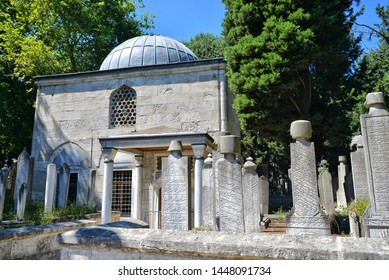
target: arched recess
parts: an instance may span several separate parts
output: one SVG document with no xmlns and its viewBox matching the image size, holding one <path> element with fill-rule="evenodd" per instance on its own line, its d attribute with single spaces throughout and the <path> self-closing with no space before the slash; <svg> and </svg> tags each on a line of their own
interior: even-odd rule
<svg viewBox="0 0 389 280">
<path fill-rule="evenodd" d="M 70 203 L 74 202 L 79 205 L 84 203 L 90 205 L 93 203 L 93 196 L 94 188 L 93 183 L 95 178 L 91 178 L 91 174 L 96 174 L 91 171 L 91 161 L 86 151 L 76 143 L 68 141 L 55 148 L 49 157 L 49 161 L 55 164 L 57 168 L 57 174 L 65 162 L 69 166 L 70 172 L 70 184 L 68 198 Z"/>
</svg>

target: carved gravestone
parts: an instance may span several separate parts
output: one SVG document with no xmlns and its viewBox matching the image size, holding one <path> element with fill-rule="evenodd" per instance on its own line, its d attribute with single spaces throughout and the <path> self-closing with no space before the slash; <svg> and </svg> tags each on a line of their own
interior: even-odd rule
<svg viewBox="0 0 389 280">
<path fill-rule="evenodd" d="M 68 196 L 70 179 L 70 169 L 69 167 L 65 162 L 61 167 L 59 171 L 58 178 L 58 188 L 57 186 L 58 192 L 58 208 L 65 208 L 67 205 Z"/>
<path fill-rule="evenodd" d="M 367 177 L 365 159 L 363 145 L 363 139 L 361 135 L 359 135 L 354 137 L 352 141 L 351 146 L 355 146 L 357 147 L 356 151 L 350 153 L 352 173 L 355 198 L 356 199 L 368 199 L 369 197 Z"/>
<path fill-rule="evenodd" d="M 16 217 L 17 221 L 22 221 L 24 218 L 25 207 L 27 194 L 27 185 L 24 183 L 23 183 L 19 190 L 18 195 L 17 209 L 16 213 Z"/>
<path fill-rule="evenodd" d="M 259 179 L 258 175 L 255 170 L 256 169 L 256 165 L 251 157 L 249 157 L 243 167 L 242 181 L 243 193 L 244 216 L 245 226 L 245 233 L 256 233 L 260 232 L 260 218 L 261 214 L 260 209 L 260 200 L 261 202 L 260 193 L 260 188 Z"/>
<path fill-rule="evenodd" d="M 339 209 L 346 208 L 347 206 L 347 202 L 345 189 L 345 185 L 347 172 L 346 157 L 344 156 L 339 156 L 338 175 L 338 188 L 336 194 L 337 204 L 337 208 Z"/>
<path fill-rule="evenodd" d="M 162 229 L 174 229 L 189 230 L 191 222 L 190 219 L 190 203 L 189 164 L 189 158 L 182 156 L 183 147 L 180 141 L 173 140 L 168 150 L 171 154 L 166 158 L 162 158 Z"/>
<path fill-rule="evenodd" d="M 45 201 L 44 208 L 45 212 L 51 212 L 53 208 L 54 202 L 54 194 L 56 179 L 56 165 L 52 163 L 47 165 L 47 171 L 46 181 L 45 194 Z"/>
<path fill-rule="evenodd" d="M 314 144 L 308 141 L 311 136 L 311 125 L 309 121 L 301 120 L 292 123 L 290 129 L 292 138 L 297 140 L 295 143 L 291 143 L 291 162 L 293 189 L 293 207 L 286 217 L 286 226 L 287 234 L 305 234 L 330 235 L 330 227 L 328 217 L 323 212 L 319 205 L 316 171 Z"/>
<path fill-rule="evenodd" d="M 31 171 L 30 164 L 31 162 L 30 157 L 26 150 L 23 150 L 21 154 L 19 156 L 17 162 L 16 181 L 15 185 L 14 202 L 14 209 L 17 209 L 17 203 L 19 199 L 19 192 L 22 185 L 24 184 L 28 187 L 28 183 L 31 182 L 31 178 L 32 174 L 29 174 L 29 171 Z"/>
<path fill-rule="evenodd" d="M 237 232 L 244 232 L 244 217 L 243 202 L 242 175 L 241 166 L 236 160 L 235 155 L 239 149 L 239 137 L 232 135 L 229 135 L 220 137 L 219 152 L 225 156 L 215 162 L 215 181 L 216 187 L 219 191 L 218 196 L 220 220 L 220 231 Z"/>
<path fill-rule="evenodd" d="M 331 174 L 328 170 L 328 165 L 327 161 L 323 160 L 322 159 L 318 172 L 319 170 L 318 183 L 319 191 L 320 203 L 321 207 L 323 207 L 327 215 L 332 216 L 335 214 L 335 208 L 333 196 L 332 180 L 332 176 Z"/>
<path fill-rule="evenodd" d="M 261 176 L 259 179 L 260 197 L 260 212 L 262 215 L 267 214 L 269 214 L 269 198 L 270 200 L 269 194 L 270 190 L 269 189 L 269 180 L 265 176 Z"/>
<path fill-rule="evenodd" d="M 203 222 L 203 226 L 210 229 L 215 230 L 215 203 L 214 182 L 213 161 L 211 155 L 208 155 L 208 158 L 204 161 L 204 165 L 202 171 L 203 172 L 202 179 L 202 204 Z"/>
<path fill-rule="evenodd" d="M 217 151 L 213 151 L 212 153 L 213 167 L 213 173 L 215 177 L 216 171 L 216 163 L 219 159 L 224 158 L 224 155 L 220 153 L 220 140 L 222 136 L 230 135 L 230 133 L 226 131 L 218 131 L 214 136 L 214 143 L 217 145 L 218 149 Z M 220 223 L 219 202 L 219 189 L 214 176 L 214 187 L 215 199 L 214 203 L 215 211 L 215 230 L 220 230 Z"/>
<path fill-rule="evenodd" d="M 0 222 L 2 221 L 4 205 L 6 193 L 7 180 L 9 171 L 9 169 L 7 165 L 3 165 L 5 166 L 0 170 Z"/>
<path fill-rule="evenodd" d="M 361 116 L 361 124 L 364 147 L 367 174 L 370 199 L 370 205 L 367 212 L 368 214 L 363 220 L 366 230 L 367 237 L 378 237 L 384 232 L 389 229 L 389 113 L 385 108 L 384 98 L 382 92 L 375 92 L 367 95 L 365 104 L 369 107 L 369 113 Z"/>
</svg>

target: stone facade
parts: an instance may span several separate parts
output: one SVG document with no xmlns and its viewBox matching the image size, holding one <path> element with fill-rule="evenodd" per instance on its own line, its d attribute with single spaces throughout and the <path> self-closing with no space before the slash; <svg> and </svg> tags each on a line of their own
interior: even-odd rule
<svg viewBox="0 0 389 280">
<path fill-rule="evenodd" d="M 206 132 L 212 135 L 221 130 L 228 130 L 239 135 L 239 127 L 236 115 L 231 107 L 232 97 L 228 90 L 225 77 L 226 63 L 220 59 L 203 60 L 163 65 L 156 65 L 52 76 L 36 77 L 35 81 L 38 89 L 32 148 L 32 155 L 35 159 L 33 187 L 33 198 L 43 200 L 45 191 L 46 169 L 49 163 L 57 164 L 57 171 L 65 163 L 69 166 L 71 174 L 76 174 L 77 182 L 77 203 L 89 202 L 93 196 L 93 203 L 101 208 L 104 163 L 102 157 L 100 139 L 108 139 L 120 136 L 153 135 L 173 134 L 187 132 Z M 166 143 L 155 141 L 153 150 L 148 147 L 134 150 L 124 147 L 120 148 L 127 156 L 126 164 L 114 161 L 113 170 L 135 170 L 134 155 L 143 155 L 143 170 L 141 184 L 141 217 L 149 219 L 151 211 L 158 211 L 155 201 L 156 190 L 151 175 L 160 172 L 156 162 L 162 157 L 168 156 Z M 136 93 L 136 123 L 128 126 L 112 127 L 110 117 L 113 93 L 128 87 Z M 193 151 L 185 146 L 184 155 L 193 156 Z"/>
</svg>

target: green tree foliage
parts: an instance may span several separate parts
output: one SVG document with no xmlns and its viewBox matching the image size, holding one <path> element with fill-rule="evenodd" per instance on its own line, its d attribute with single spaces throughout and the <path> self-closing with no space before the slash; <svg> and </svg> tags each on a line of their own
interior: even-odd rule
<svg viewBox="0 0 389 280">
<path fill-rule="evenodd" d="M 153 17 L 147 14 L 141 15 L 136 15 L 136 9 L 144 6 L 141 0 L 132 1 L 128 0 L 35 0 L 26 1 L 22 0 L 1 0 L 0 5 L 0 139 L 0 161 L 7 155 L 14 158 L 21 150 L 21 146 L 29 149 L 32 130 L 35 94 L 32 80 L 34 76 L 93 70 L 97 70 L 104 59 L 115 46 L 129 38 L 144 34 L 144 30 L 152 27 Z"/>
<path fill-rule="evenodd" d="M 345 92 L 342 87 L 350 73 L 351 66 L 359 54 L 358 39 L 353 38 L 350 33 L 355 18 L 351 0 L 328 0 L 324 1 L 282 0 L 255 1 L 239 0 L 223 0 L 226 6 L 226 16 L 223 24 L 226 43 L 225 56 L 229 67 L 228 74 L 230 87 L 236 96 L 234 105 L 240 119 L 243 136 L 244 149 L 252 154 L 259 151 L 258 146 L 263 146 L 263 142 L 275 141 L 286 147 L 290 141 L 288 131 L 291 122 L 298 119 L 308 119 L 312 123 L 317 155 L 335 159 L 337 154 L 346 149 L 350 133 L 347 119 L 342 111 L 345 105 Z M 289 153 L 285 149 L 285 157 Z"/>
<path fill-rule="evenodd" d="M 373 25 L 375 27 L 369 27 L 375 37 L 376 36 L 380 39 L 378 48 L 366 54 L 359 60 L 356 71 L 349 86 L 350 90 L 350 108 L 352 108 L 348 114 L 351 121 L 351 127 L 354 134 L 360 134 L 360 123 L 359 116 L 368 112 L 364 105 L 366 94 L 370 92 L 380 91 L 384 93 L 384 95 L 388 100 L 389 74 L 389 6 L 386 7 L 378 5 L 376 9 L 377 14 L 381 20 L 381 23 Z"/>
<path fill-rule="evenodd" d="M 224 57 L 224 38 L 221 36 L 217 36 L 211 33 L 202 33 L 200 32 L 193 37 L 188 41 L 183 41 L 182 43 L 187 46 L 191 50 L 192 50 L 199 59 L 206 59 L 211 58 Z"/>
</svg>

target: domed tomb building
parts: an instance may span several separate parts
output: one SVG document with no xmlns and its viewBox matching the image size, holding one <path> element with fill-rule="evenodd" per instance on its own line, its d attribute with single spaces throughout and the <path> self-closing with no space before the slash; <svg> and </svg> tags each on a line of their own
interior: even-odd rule
<svg viewBox="0 0 389 280">
<path fill-rule="evenodd" d="M 38 89 L 32 147 L 32 155 L 35 159 L 32 193 L 33 199 L 44 200 L 47 168 L 48 164 L 54 163 L 58 174 L 67 165 L 70 170 L 70 183 L 66 198 L 57 197 L 64 193 L 58 190 L 59 183 L 57 179 L 55 201 L 66 199 L 67 203 L 94 204 L 100 210 L 102 206 L 104 184 L 112 183 L 111 209 L 120 211 L 122 216 L 129 216 L 149 223 L 150 227 L 156 228 L 160 227 L 161 193 L 161 158 L 169 156 L 168 149 L 171 140 L 180 140 L 184 148 L 183 154 L 195 160 L 193 146 L 204 147 L 204 155 L 216 149 L 214 138 L 219 131 L 228 131 L 239 136 L 239 123 L 232 107 L 232 96 L 228 90 L 226 75 L 226 62 L 221 58 L 198 60 L 193 52 L 176 40 L 161 36 L 148 35 L 133 38 L 124 42 L 112 50 L 105 59 L 98 71 L 36 77 L 35 82 Z M 190 178 L 192 193 L 194 188 L 194 164 L 192 164 Z M 192 196 L 191 208 L 194 209 Z"/>
</svg>

